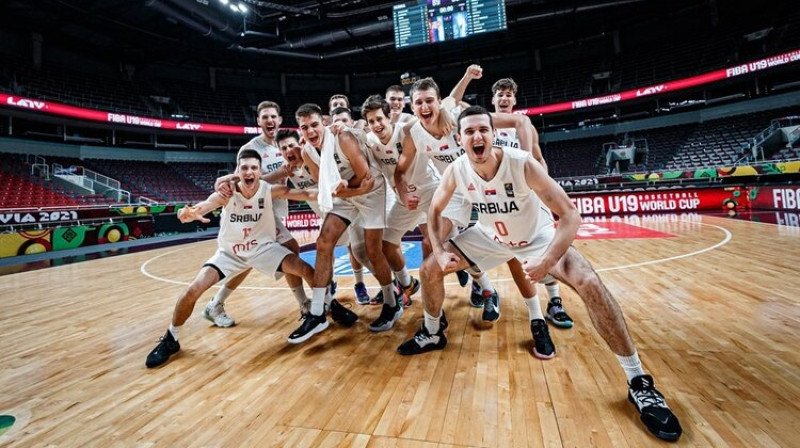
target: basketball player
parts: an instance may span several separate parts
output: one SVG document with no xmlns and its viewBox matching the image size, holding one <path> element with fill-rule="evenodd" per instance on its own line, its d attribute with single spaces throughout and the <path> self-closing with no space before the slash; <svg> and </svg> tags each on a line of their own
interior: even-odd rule
<svg viewBox="0 0 800 448">
<path fill-rule="evenodd" d="M 441 173 L 464 152 L 456 141 L 454 112 L 460 111 L 460 106 L 452 95 L 442 100 L 438 86 L 432 78 L 426 78 L 416 81 L 411 89 L 412 108 L 419 121 L 404 125 L 406 136 L 403 146 L 403 153 L 400 158 L 395 173 L 398 198 L 412 210 L 419 204 L 431 200 L 410 189 L 407 177 L 426 169 L 429 159 L 440 173 Z M 443 214 L 444 221 L 439 238 L 455 235 L 458 227 L 467 228 L 473 207 L 460 194 L 456 194 Z M 480 286 L 483 305 L 482 319 L 486 321 L 496 321 L 500 316 L 499 298 L 486 273 L 471 271 L 472 276 Z M 515 127 L 523 138 L 531 138 L 526 117 L 506 114 L 498 114 L 496 120 L 504 126 Z M 462 286 L 466 285 L 469 277 L 459 276 L 459 281 Z M 527 297 L 528 291 L 524 291 L 523 296 Z"/>
<path fill-rule="evenodd" d="M 468 156 L 458 159 L 447 169 L 434 197 L 429 214 L 430 235 L 434 253 L 426 258 L 421 269 L 423 289 L 424 323 L 413 339 L 406 341 L 396 349 L 402 355 L 412 355 L 445 348 L 447 342 L 441 320 L 444 295 L 443 278 L 446 273 L 474 265 L 484 272 L 513 258 L 520 260 L 530 281 L 537 282 L 549 274 L 574 288 L 586 305 L 595 328 L 616 355 L 628 379 L 630 401 L 635 405 L 648 429 L 658 437 L 667 440 L 678 440 L 682 430 L 677 418 L 667 406 L 662 394 L 655 389 L 653 378 L 644 371 L 619 306 L 587 260 L 571 245 L 580 224 L 580 216 L 564 191 L 548 175 L 529 153 L 513 149 L 493 146 L 494 132 L 491 113 L 479 106 L 472 106 L 461 112 L 458 121 L 459 139 Z M 470 202 L 476 204 L 479 214 L 478 224 L 446 242 L 439 238 L 445 204 L 459 191 Z M 543 320 L 531 320 L 535 353 L 539 349 L 535 326 L 546 325 Z M 554 227 L 550 209 L 560 217 L 558 228 Z M 542 311 L 528 303 L 530 315 Z"/>
<path fill-rule="evenodd" d="M 333 117 L 334 113 L 334 109 L 340 108 L 344 108 L 350 111 L 350 102 L 347 96 L 343 94 L 333 94 L 329 100 L 329 113 L 331 117 L 330 124 L 334 124 L 334 119 Z M 362 119 L 355 121 L 351 127 L 355 129 L 363 131 L 366 126 L 366 122 Z"/>
<path fill-rule="evenodd" d="M 364 279 L 364 266 L 371 270 L 371 265 L 366 254 L 366 245 L 363 230 L 358 223 L 354 223 L 349 226 L 344 238 L 348 240 L 347 247 L 354 278 L 354 289 L 357 303 L 364 305 L 376 305 L 384 303 L 381 290 L 375 297 L 370 298 Z M 348 99 L 342 95 L 334 95 L 337 99 L 330 101 L 337 106 L 330 110 L 331 118 L 330 128 L 335 136 L 344 129 L 354 129 L 354 122 L 349 108 L 337 105 Z M 362 142 L 366 142 L 366 136 L 361 132 L 356 130 L 355 134 Z"/>
<path fill-rule="evenodd" d="M 385 99 L 390 107 L 390 116 L 392 124 L 402 124 L 411 121 L 414 117 L 414 115 L 403 112 L 405 105 L 405 96 L 403 88 L 398 85 L 393 85 L 388 87 L 385 93 Z M 362 117 L 364 113 L 362 109 Z"/>
<path fill-rule="evenodd" d="M 372 161 L 378 166 L 393 192 L 395 184 L 395 172 L 402 149 L 402 143 L 405 137 L 403 126 L 392 124 L 389 104 L 378 95 L 372 95 L 362 104 L 362 114 L 366 119 L 370 133 L 366 135 Z M 395 275 L 400 287 L 404 289 L 404 299 L 411 296 L 419 290 L 419 281 L 408 274 L 406 262 L 401 246 L 402 238 L 405 233 L 414 229 L 424 216 L 421 210 L 409 210 L 401 201 L 394 201 L 388 213 L 387 226 L 383 234 L 383 251 Z M 415 179 L 414 188 L 432 192 L 435 190 L 438 179 L 432 168 L 420 172 L 420 181 Z"/>
<path fill-rule="evenodd" d="M 279 105 L 271 101 L 262 101 L 257 108 L 257 122 L 262 132 L 240 148 L 240 152 L 246 149 L 256 150 L 260 155 L 262 163 L 262 173 L 268 174 L 279 169 L 283 162 L 281 155 L 275 140 L 276 135 L 282 122 Z M 246 278 L 250 271 L 247 270 L 238 275 L 229 277 L 226 282 L 209 302 L 203 311 L 203 317 L 214 323 L 217 327 L 230 327 L 235 325 L 235 320 L 226 314 L 224 307 L 225 300 Z M 277 241 L 289 249 L 295 254 L 299 254 L 299 245 L 280 219 L 288 217 L 288 202 L 283 199 L 277 199 L 274 205 L 277 234 Z M 288 285 L 299 304 L 303 304 L 307 299 L 301 278 L 288 273 L 284 276 Z M 223 192 L 216 188 L 223 196 L 228 197 L 229 192 Z M 217 181 L 217 185 L 221 183 L 228 185 L 222 178 Z M 285 185 L 285 180 L 280 183 Z"/>
<path fill-rule="evenodd" d="M 374 269 L 373 273 L 379 283 L 384 294 L 384 302 L 380 315 L 369 327 L 371 331 L 388 331 L 403 314 L 402 302 L 397 300 L 403 295 L 395 289 L 390 268 L 382 251 L 382 237 L 385 224 L 385 183 L 379 171 L 370 166 L 362 143 L 348 130 L 344 130 L 337 136 L 323 126 L 321 109 L 316 104 L 304 104 L 297 109 L 295 116 L 305 143 L 302 154 L 304 162 L 320 189 L 319 200 L 321 210 L 326 213 L 317 243 L 316 267 L 313 287 L 312 308 L 304 322 L 305 332 L 314 332 L 327 322 L 321 308 L 314 305 L 322 302 L 326 286 L 331 278 L 333 249 L 336 242 L 351 223 L 357 222 L 364 230 L 368 257 Z M 365 193 L 359 190 L 363 182 L 372 182 L 369 191 Z"/>
<path fill-rule="evenodd" d="M 219 193 L 214 192 L 204 201 L 194 206 L 188 206 L 179 210 L 178 217 L 183 223 L 194 221 L 209 222 L 203 215 L 222 206 L 217 252 L 204 265 L 191 284 L 179 297 L 175 306 L 171 324 L 157 346 L 147 356 L 146 367 L 151 368 L 160 366 L 167 362 L 171 356 L 179 351 L 179 329 L 191 315 L 197 299 L 213 285 L 224 279 L 254 268 L 266 274 L 276 278 L 282 273 L 301 277 L 309 283 L 313 281 L 314 273 L 313 268 L 305 263 L 295 254 L 278 242 L 274 216 L 273 200 L 279 198 L 302 200 L 312 199 L 316 194 L 315 190 L 302 191 L 289 189 L 285 186 L 272 185 L 260 179 L 262 159 L 257 150 L 245 149 L 238 154 L 236 191 L 230 199 L 223 198 Z M 290 343 L 301 343 L 315 333 L 299 333 L 295 331 L 288 337 Z M 316 332 L 323 330 L 324 326 L 318 328 Z"/>
<path fill-rule="evenodd" d="M 539 143 L 539 136 L 534 126 L 528 122 L 532 136 L 532 140 L 521 146 L 515 128 L 498 128 L 495 133 L 496 139 L 494 146 L 517 148 L 530 148 L 533 157 L 547 170 L 547 165 L 543 157 Z M 570 328 L 574 325 L 572 318 L 566 313 L 561 300 L 558 282 L 549 275 L 543 280 L 549 297 L 546 318 L 554 325 L 561 328 Z M 495 109 L 495 113 L 506 113 L 511 114 L 516 103 L 517 84 L 511 78 L 505 78 L 497 81 L 492 87 L 492 103 Z M 535 286 L 531 286 L 527 280 L 521 265 L 516 259 L 511 259 L 507 264 L 517 287 L 522 292 L 524 300 L 530 300 L 539 301 L 538 293 Z M 482 78 L 482 68 L 478 65 L 471 65 L 457 85 L 453 90 L 453 95 L 456 100 L 460 101 L 470 81 Z M 480 286 L 473 282 L 470 302 L 473 306 L 480 307 L 481 303 Z"/>
</svg>

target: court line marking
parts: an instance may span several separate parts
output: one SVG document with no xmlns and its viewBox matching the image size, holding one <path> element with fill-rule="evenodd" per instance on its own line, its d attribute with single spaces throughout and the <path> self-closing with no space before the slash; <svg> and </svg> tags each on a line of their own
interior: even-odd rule
<svg viewBox="0 0 800 448">
<path fill-rule="evenodd" d="M 680 259 L 696 256 L 719 248 L 729 243 L 733 237 L 731 232 L 727 229 L 721 226 L 699 222 L 681 220 L 680 222 L 705 226 L 712 227 L 722 231 L 725 236 L 722 240 L 711 246 L 691 252 L 664 258 L 618 266 L 596 268 L 595 272 L 605 272 L 619 270 L 636 268 L 644 266 L 664 263 Z M 182 249 L 177 249 L 151 258 L 143 263 L 140 268 L 140 272 L 145 276 L 155 280 L 178 285 L 188 286 L 191 282 L 186 282 L 165 278 L 152 274 L 147 271 L 147 265 L 151 262 L 168 255 L 172 254 Z M 276 290 L 285 291 L 290 289 L 287 287 L 265 287 L 241 286 L 236 289 L 259 290 Z M 513 281 L 513 278 L 492 278 L 493 282 Z M 458 282 L 447 282 L 446 286 L 458 285 Z M 371 286 L 367 289 L 379 289 L 381 288 Z M 219 284 L 213 287 L 220 288 Z"/>
</svg>

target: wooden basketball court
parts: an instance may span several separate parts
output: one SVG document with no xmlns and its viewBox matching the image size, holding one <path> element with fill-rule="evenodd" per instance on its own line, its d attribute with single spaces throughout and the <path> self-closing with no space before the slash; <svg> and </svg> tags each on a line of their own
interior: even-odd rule
<svg viewBox="0 0 800 448">
<path fill-rule="evenodd" d="M 466 299 L 469 289 L 447 285 L 448 343 L 446 350 L 408 358 L 395 354 L 395 348 L 417 330 L 423 318 L 420 303 L 415 303 L 392 331 L 373 335 L 366 326 L 381 309 L 354 304 L 351 279 L 339 278 L 339 299 L 362 317 L 353 328 L 332 327 L 297 347 L 285 339 L 299 323 L 295 302 L 283 284 L 254 273 L 225 306 L 238 324 L 229 330 L 212 327 L 199 314 L 213 290 L 203 295 L 181 334 L 182 351 L 161 369 L 146 370 L 144 360 L 168 325 L 176 297 L 216 248 L 213 240 L 0 277 L 2 339 L 0 379 L 0 414 L 15 416 L 16 422 L 0 439 L 7 446 L 96 447 L 315 446 L 400 447 L 644 447 L 662 443 L 647 432 L 627 398 L 624 372 L 593 328 L 579 297 L 562 285 L 563 299 L 576 324 L 572 330 L 551 329 L 558 356 L 546 362 L 533 358 L 527 312 L 504 266 L 489 274 L 502 297 L 502 318 L 493 325 L 485 325 Z M 800 427 L 800 260 L 800 229 L 698 215 L 627 221 L 627 225 L 662 232 L 672 236 L 578 240 L 575 245 L 591 260 L 621 305 L 645 366 L 682 422 L 684 433 L 677 446 L 798 447 L 795 430 Z"/>
</svg>

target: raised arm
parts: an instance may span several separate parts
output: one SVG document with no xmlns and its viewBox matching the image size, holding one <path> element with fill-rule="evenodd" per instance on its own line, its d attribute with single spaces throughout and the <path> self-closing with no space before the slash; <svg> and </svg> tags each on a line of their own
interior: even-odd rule
<svg viewBox="0 0 800 448">
<path fill-rule="evenodd" d="M 467 87 L 473 79 L 480 79 L 482 76 L 482 68 L 477 63 L 469 66 L 460 80 L 451 91 L 449 96 L 455 100 L 456 104 L 460 104 L 463 100 L 463 97 Z"/>
<path fill-rule="evenodd" d="M 559 224 L 556 229 L 554 238 L 545 252 L 538 260 L 525 260 L 525 269 L 532 281 L 538 281 L 545 277 L 565 253 L 574 240 L 581 222 L 581 217 L 574 205 L 561 187 L 551 178 L 547 174 L 544 168 L 530 156 L 525 163 L 525 176 L 527 183 L 534 191 L 544 204 L 559 216 Z"/>
<path fill-rule="evenodd" d="M 207 199 L 193 206 L 188 205 L 178 210 L 177 215 L 178 219 L 183 223 L 188 223 L 196 220 L 205 223 L 211 222 L 210 220 L 204 217 L 204 215 L 226 204 L 228 200 L 218 193 L 214 192 Z"/>
<path fill-rule="evenodd" d="M 521 149 L 528 152 L 532 152 L 532 147 L 527 145 L 532 145 L 534 140 L 533 134 L 535 130 L 531 123 L 529 118 L 525 115 L 504 113 L 492 113 L 492 118 L 495 129 L 502 128 L 516 128 L 517 137 L 521 144 Z M 536 140 L 538 144 L 538 134 Z"/>
</svg>

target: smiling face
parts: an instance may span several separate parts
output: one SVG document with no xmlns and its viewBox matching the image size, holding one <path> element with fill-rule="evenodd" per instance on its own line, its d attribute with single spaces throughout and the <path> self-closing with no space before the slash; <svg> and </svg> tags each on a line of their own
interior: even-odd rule
<svg viewBox="0 0 800 448">
<path fill-rule="evenodd" d="M 240 159 L 236 170 L 241 180 L 239 184 L 242 194 L 247 197 L 251 197 L 257 192 L 259 185 L 259 179 L 261 175 L 261 163 L 259 159 L 255 157 L 245 157 Z"/>
<path fill-rule="evenodd" d="M 491 154 L 492 143 L 494 139 L 494 132 L 489 114 L 480 114 L 478 115 L 471 115 L 461 118 L 460 123 L 459 140 L 471 162 L 478 164 L 486 163 Z"/>
<path fill-rule="evenodd" d="M 512 89 L 500 89 L 495 92 L 492 98 L 492 103 L 494 106 L 496 112 L 511 113 L 513 108 L 516 104 L 516 95 Z"/>
<path fill-rule="evenodd" d="M 300 130 L 302 136 L 305 141 L 310 144 L 316 149 L 321 149 L 324 132 L 324 128 L 322 118 L 319 114 L 313 113 L 308 115 L 296 117 Z"/>
<path fill-rule="evenodd" d="M 270 140 L 274 140 L 276 134 L 282 122 L 282 118 L 276 109 L 271 107 L 265 107 L 259 113 L 257 123 L 262 130 L 265 136 Z"/>
<path fill-rule="evenodd" d="M 414 91 L 412 99 L 412 109 L 414 113 L 426 129 L 432 128 L 437 121 L 440 111 L 441 102 L 434 88 Z"/>
<path fill-rule="evenodd" d="M 382 109 L 367 111 L 365 117 L 370 131 L 374 133 L 382 142 L 388 141 L 391 136 L 393 129 L 390 118 L 386 117 Z"/>
<path fill-rule="evenodd" d="M 389 104 L 391 112 L 397 113 L 401 113 L 405 105 L 404 93 L 402 91 L 390 90 L 386 94 L 385 100 Z"/>
<path fill-rule="evenodd" d="M 302 147 L 294 136 L 290 136 L 277 141 L 283 158 L 294 170 L 302 164 L 302 160 L 301 153 Z"/>
</svg>

